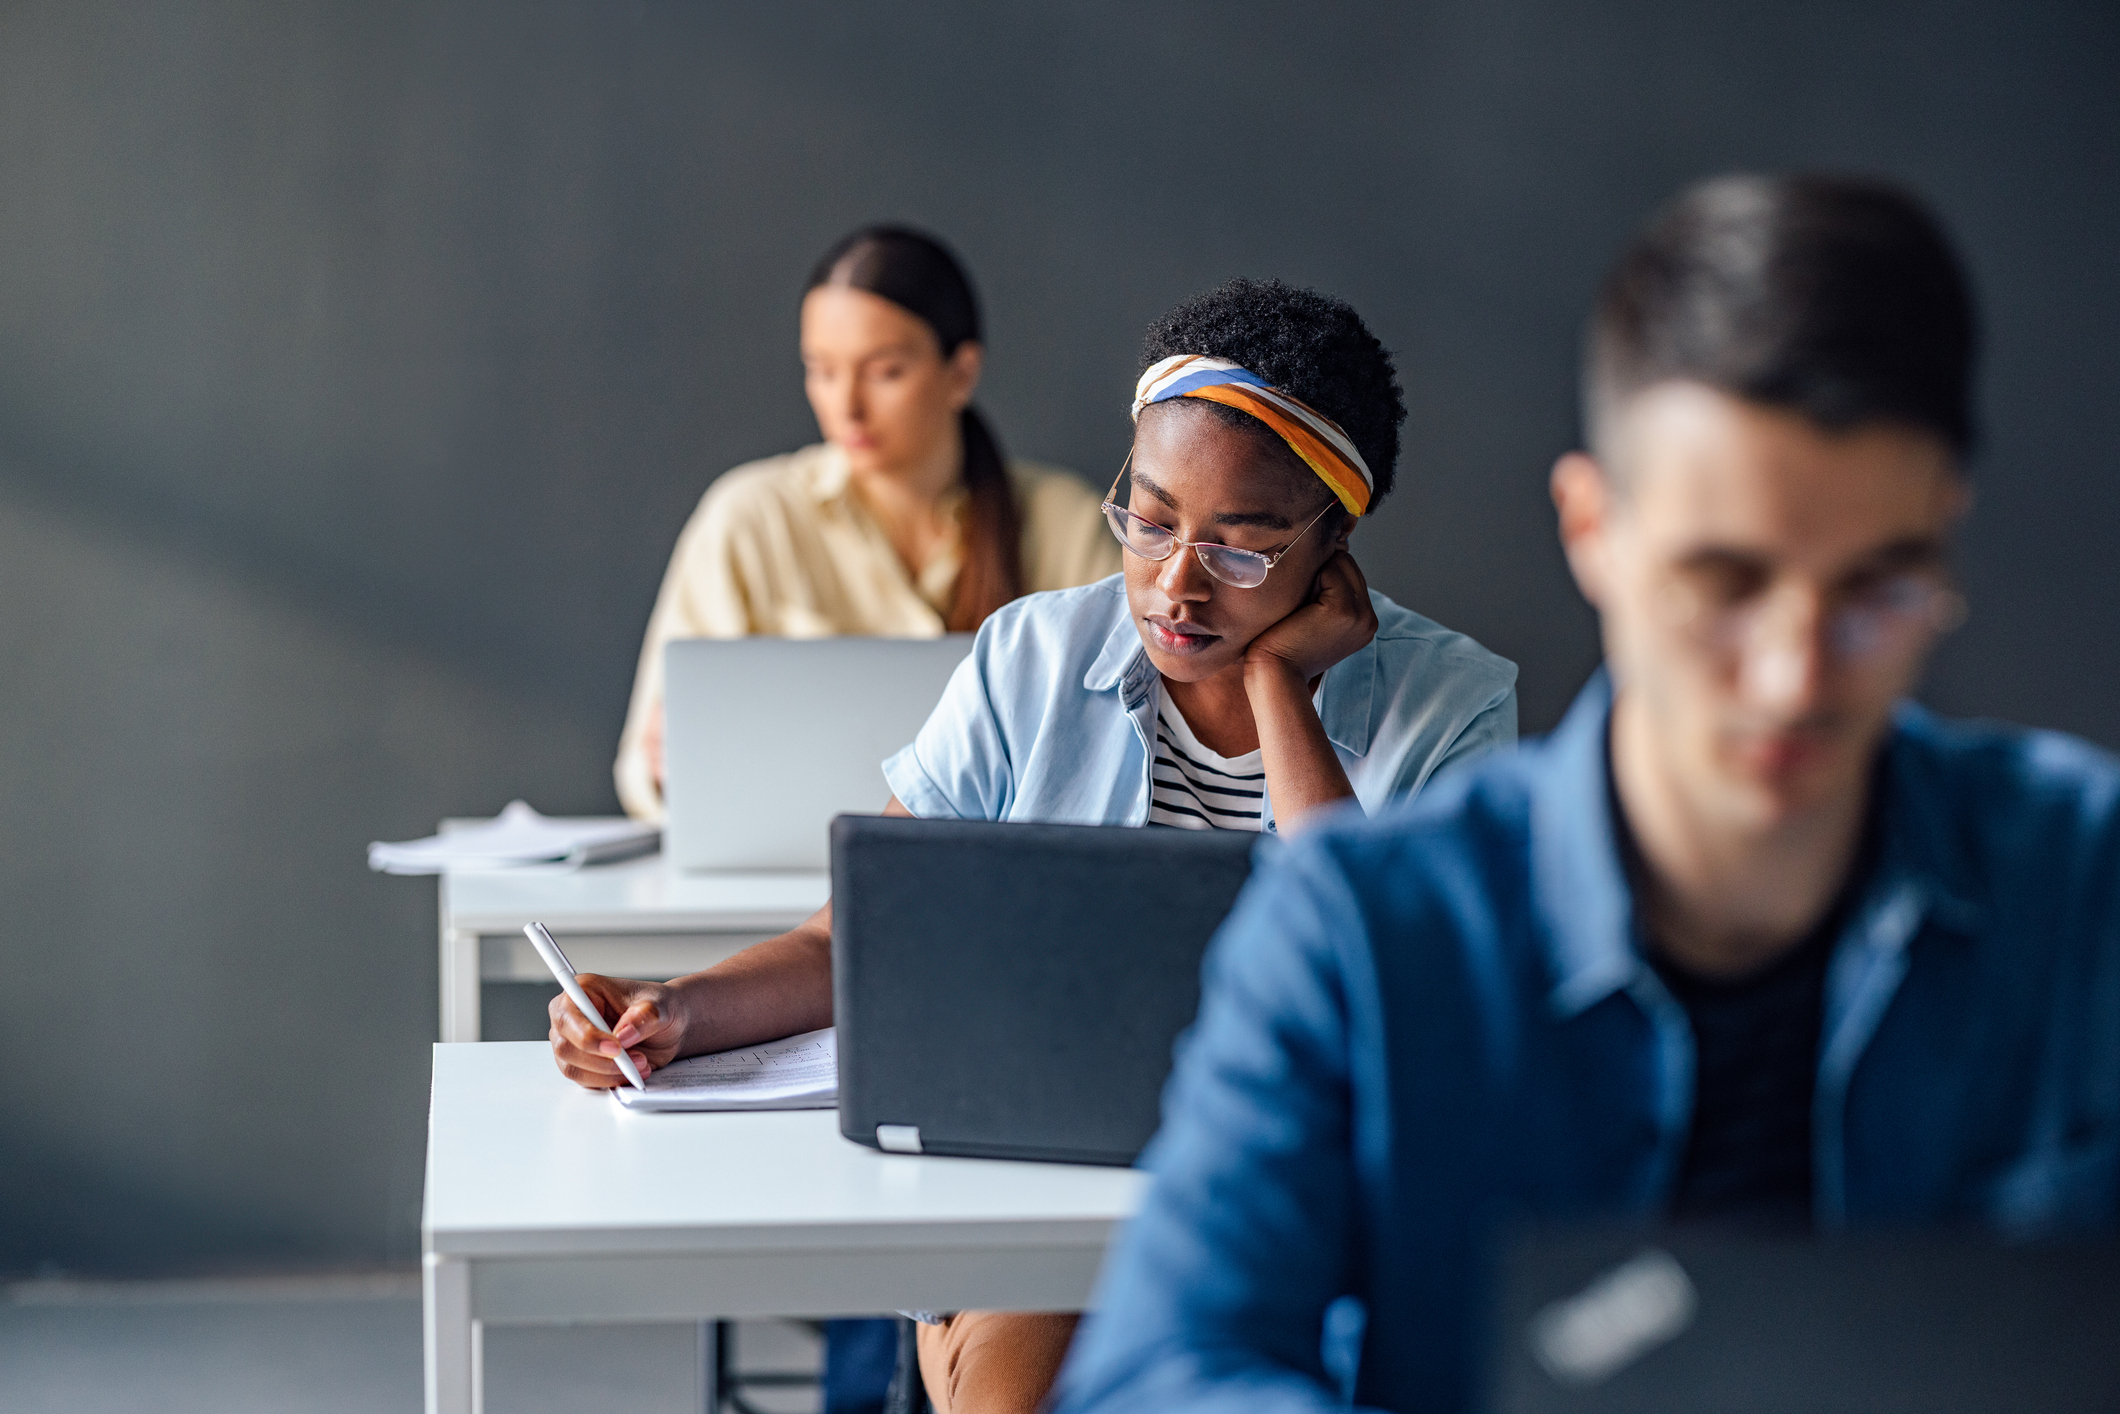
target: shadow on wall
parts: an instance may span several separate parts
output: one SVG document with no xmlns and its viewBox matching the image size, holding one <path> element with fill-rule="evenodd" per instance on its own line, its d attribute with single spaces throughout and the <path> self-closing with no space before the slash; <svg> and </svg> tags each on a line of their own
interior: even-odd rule
<svg viewBox="0 0 2120 1414">
<path fill-rule="evenodd" d="M 190 1264 L 379 1261 L 415 1255 L 428 1046 L 437 1032 L 433 883 L 369 875 L 361 847 L 375 834 L 424 832 L 440 814 L 496 807 L 514 790 L 541 792 L 557 806 L 608 802 L 608 735 L 598 724 L 419 649 L 308 611 L 277 582 L 24 499 L 0 482 L 1 740 L 12 744 L 0 820 L 0 972 L 35 984 L 0 1041 L 0 1065 L 10 1077 L 0 1152 L 0 1269 L 150 1270 Z"/>
</svg>

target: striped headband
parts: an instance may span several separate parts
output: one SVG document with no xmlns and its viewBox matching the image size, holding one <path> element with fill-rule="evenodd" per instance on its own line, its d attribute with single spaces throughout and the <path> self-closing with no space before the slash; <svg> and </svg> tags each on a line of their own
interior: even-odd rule
<svg viewBox="0 0 2120 1414">
<path fill-rule="evenodd" d="M 1363 458 L 1337 423 L 1233 362 L 1203 355 L 1177 355 L 1158 361 L 1139 378 L 1130 414 L 1136 422 L 1146 406 L 1181 397 L 1201 398 L 1237 409 L 1265 423 L 1325 482 L 1345 508 L 1355 516 L 1364 515 L 1372 497 L 1373 477 Z"/>
</svg>

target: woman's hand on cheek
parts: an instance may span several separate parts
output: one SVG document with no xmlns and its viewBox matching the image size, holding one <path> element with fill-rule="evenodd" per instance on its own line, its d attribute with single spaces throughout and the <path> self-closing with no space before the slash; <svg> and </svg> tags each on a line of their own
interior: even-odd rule
<svg viewBox="0 0 2120 1414">
<path fill-rule="evenodd" d="M 1341 550 L 1321 568 L 1307 601 L 1254 639 L 1244 652 L 1247 672 L 1257 669 L 1291 670 L 1306 683 L 1371 642 L 1379 624 L 1359 566 L 1347 551 Z"/>
</svg>

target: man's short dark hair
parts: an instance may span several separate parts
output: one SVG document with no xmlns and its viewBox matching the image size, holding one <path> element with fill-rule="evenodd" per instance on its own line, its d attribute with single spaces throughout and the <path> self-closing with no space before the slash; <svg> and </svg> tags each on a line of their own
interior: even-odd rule
<svg viewBox="0 0 2120 1414">
<path fill-rule="evenodd" d="M 1971 386 L 1977 336 L 1970 282 L 1937 221 L 1917 199 L 1893 185 L 1870 179 L 1802 175 L 1721 177 L 1692 186 L 1656 215 L 1620 256 L 1603 281 L 1588 335 L 1584 388 L 1586 431 L 1594 448 L 1603 448 L 1613 414 L 1633 395 L 1668 380 L 1693 380 L 1759 404 L 1793 411 L 1834 432 L 1881 421 L 1935 434 L 1962 458 L 1974 444 Z"/>
<path fill-rule="evenodd" d="M 1175 354 L 1199 354 L 1235 362 L 1338 423 L 1367 463 L 1373 476 L 1372 509 L 1394 484 L 1400 425 L 1407 416 L 1392 357 L 1348 303 L 1312 290 L 1295 288 L 1276 279 L 1260 280 L 1239 277 L 1181 303 L 1149 328 L 1142 347 L 1141 370 Z M 1281 449 L 1286 447 L 1264 424 L 1238 410 L 1203 400 L 1186 400 L 1234 426 L 1259 432 Z"/>
</svg>

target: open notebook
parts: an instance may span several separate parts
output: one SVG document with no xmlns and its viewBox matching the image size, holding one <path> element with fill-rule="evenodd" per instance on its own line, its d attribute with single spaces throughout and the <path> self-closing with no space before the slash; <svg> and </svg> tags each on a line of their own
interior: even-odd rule
<svg viewBox="0 0 2120 1414">
<path fill-rule="evenodd" d="M 624 1084 L 612 1091 L 620 1103 L 633 1110 L 653 1112 L 821 1109 L 837 1105 L 837 1060 L 835 1031 L 829 1027 L 768 1043 L 683 1059 L 648 1075 L 644 1091 Z"/>
</svg>

